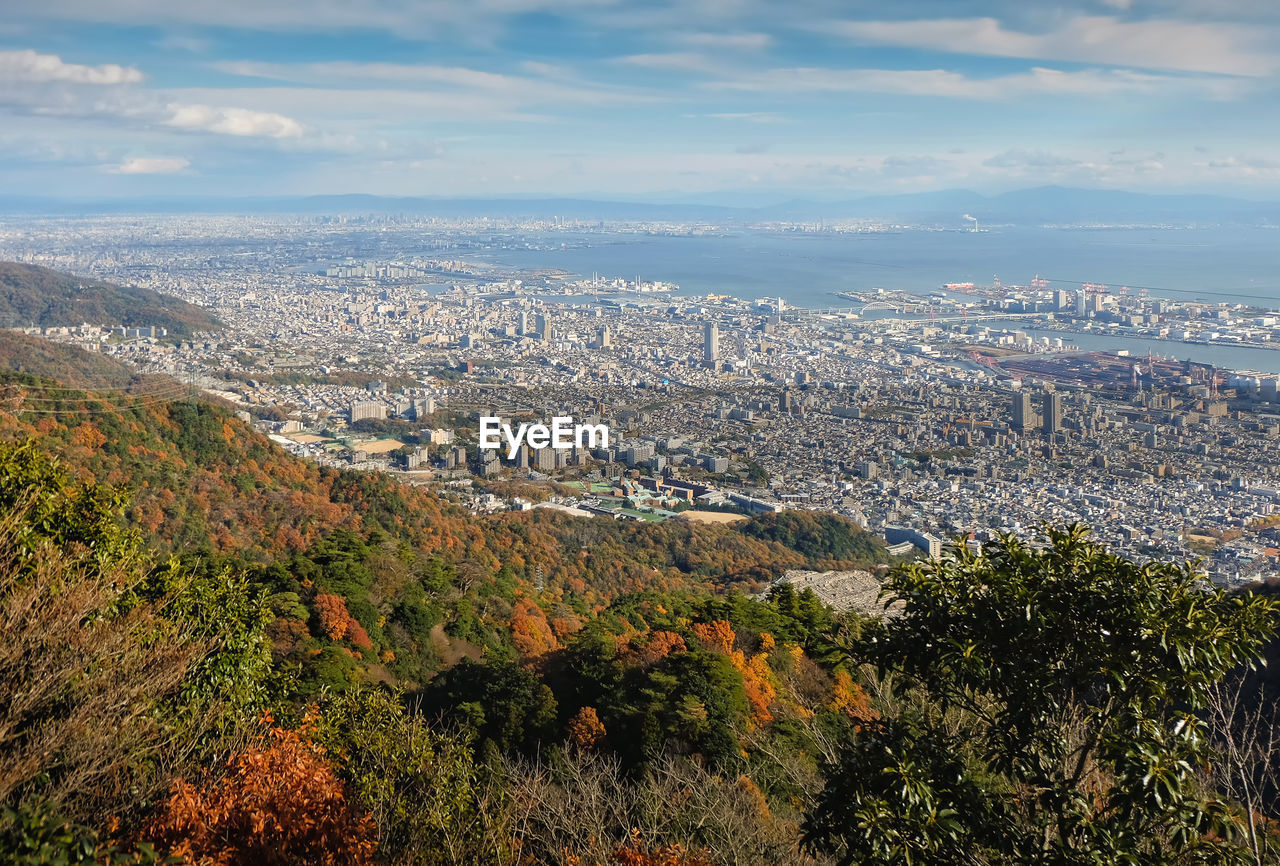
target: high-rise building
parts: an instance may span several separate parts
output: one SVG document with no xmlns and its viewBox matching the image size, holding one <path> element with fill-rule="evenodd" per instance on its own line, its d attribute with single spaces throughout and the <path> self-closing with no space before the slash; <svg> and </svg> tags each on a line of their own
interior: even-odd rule
<svg viewBox="0 0 1280 866">
<path fill-rule="evenodd" d="M 715 362 L 719 360 L 719 328 L 717 322 L 707 322 L 704 326 L 704 360 L 708 362 Z"/>
<path fill-rule="evenodd" d="M 608 325 L 601 326 L 598 343 L 600 349 L 608 349 L 612 347 L 612 336 Z"/>
<path fill-rule="evenodd" d="M 519 313 L 518 324 L 518 333 L 523 336 L 529 333 L 528 325 L 528 311 L 522 311 Z"/>
<path fill-rule="evenodd" d="M 1078 317 L 1084 317 L 1086 314 L 1086 295 L 1083 289 L 1075 291 L 1075 312 Z"/>
<path fill-rule="evenodd" d="M 552 337 L 550 320 L 548 315 L 544 313 L 539 313 L 535 319 L 535 327 L 540 340 L 544 341 L 550 341 Z"/>
<path fill-rule="evenodd" d="M 424 420 L 436 411 L 436 401 L 430 397 L 425 398 L 418 398 L 411 401 L 409 413 L 413 420 L 418 421 Z"/>
<path fill-rule="evenodd" d="M 1053 435 L 1062 429 L 1063 415 L 1062 394 L 1052 391 L 1046 391 L 1042 396 L 1043 417 L 1042 422 L 1044 432 L 1048 435 Z"/>
<path fill-rule="evenodd" d="M 350 423 L 354 423 L 361 420 L 373 419 L 379 420 L 387 418 L 387 408 L 385 404 L 374 401 L 354 401 L 349 408 Z"/>
<path fill-rule="evenodd" d="M 1012 401 L 1012 428 L 1021 431 L 1025 431 L 1035 426 L 1035 419 L 1032 407 L 1031 395 L 1026 392 L 1020 391 L 1013 394 Z"/>
<path fill-rule="evenodd" d="M 548 473 L 553 472 L 557 467 L 557 457 L 556 450 L 550 447 L 542 447 L 534 450 L 534 468 L 541 472 Z"/>
</svg>

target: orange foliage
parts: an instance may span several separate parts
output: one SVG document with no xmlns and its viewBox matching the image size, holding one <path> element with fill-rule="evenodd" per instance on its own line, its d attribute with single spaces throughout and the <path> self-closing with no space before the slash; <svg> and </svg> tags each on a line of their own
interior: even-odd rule
<svg viewBox="0 0 1280 866">
<path fill-rule="evenodd" d="M 752 721 L 758 724 L 764 724 L 774 720 L 770 707 L 778 694 L 768 664 L 768 651 L 776 645 L 771 635 L 766 633 L 761 635 L 761 644 L 763 651 L 747 659 L 743 651 L 734 649 L 735 635 L 730 622 L 723 620 L 716 620 L 708 624 L 696 623 L 690 627 L 706 649 L 727 654 L 734 666 L 742 676 L 744 688 L 752 713 Z"/>
<path fill-rule="evenodd" d="M 756 783 L 748 776 L 744 774 L 739 776 L 737 786 L 750 800 L 758 817 L 768 819 L 771 813 L 767 799 Z"/>
<path fill-rule="evenodd" d="M 712 861 L 706 851 L 689 852 L 680 844 L 668 845 L 655 849 L 646 849 L 639 840 L 639 831 L 632 831 L 632 838 L 628 844 L 616 848 L 613 853 L 616 862 L 622 866 L 711 866 Z"/>
<path fill-rule="evenodd" d="M 581 630 L 582 626 L 581 621 L 575 616 L 569 615 L 558 617 L 550 621 L 550 625 L 555 636 L 562 640 Z"/>
<path fill-rule="evenodd" d="M 707 650 L 722 652 L 727 654 L 731 652 L 735 641 L 735 636 L 731 624 L 725 620 L 716 620 L 710 623 L 695 623 L 691 627 L 695 635 Z"/>
<path fill-rule="evenodd" d="M 316 596 L 314 606 L 324 632 L 332 640 L 342 640 L 347 634 L 352 618 L 347 610 L 345 598 L 333 594 L 321 593 Z"/>
<path fill-rule="evenodd" d="M 747 660 L 743 652 L 736 650 L 730 653 L 730 660 L 742 676 L 744 689 L 751 708 L 752 721 L 758 724 L 764 724 L 774 720 L 770 707 L 777 694 L 765 653 L 760 653 Z"/>
<path fill-rule="evenodd" d="M 546 619 L 545 615 L 537 605 L 530 600 L 522 598 L 516 601 L 511 623 L 513 643 L 519 654 L 527 656 L 539 656 L 559 647 L 559 643 Z"/>
<path fill-rule="evenodd" d="M 225 777 L 200 789 L 184 780 L 175 781 L 169 798 L 143 834 L 156 848 L 201 866 L 284 866 L 288 864 L 372 864 L 376 844 L 373 817 L 360 814 L 346 799 L 344 787 L 324 758 L 324 750 L 310 739 L 315 719 L 310 715 L 298 731 L 270 728 L 268 740 L 233 757 Z"/>
<path fill-rule="evenodd" d="M 593 749 L 598 746 L 605 736 L 606 731 L 598 716 L 596 709 L 590 706 L 583 706 L 569 722 L 567 728 L 571 739 L 579 746 L 584 749 Z"/>
<path fill-rule="evenodd" d="M 85 422 L 73 431 L 71 438 L 72 444 L 82 445 L 92 449 L 100 448 L 108 441 L 93 422 Z"/>
<path fill-rule="evenodd" d="M 321 593 L 316 596 L 314 604 L 323 630 L 330 639 L 335 641 L 345 639 L 364 649 L 371 649 L 372 643 L 365 629 L 349 612 L 344 598 L 335 594 Z"/>
<path fill-rule="evenodd" d="M 859 684 L 855 683 L 848 672 L 839 669 L 835 675 L 831 708 L 836 711 L 844 713 L 855 720 L 864 721 L 872 721 L 879 718 L 878 713 L 870 707 L 869 697 Z"/>
<path fill-rule="evenodd" d="M 645 665 L 656 664 L 670 655 L 686 652 L 687 648 L 683 638 L 678 634 L 668 631 L 657 631 L 652 633 L 645 646 L 641 648 L 639 655 L 641 663 Z"/>
</svg>

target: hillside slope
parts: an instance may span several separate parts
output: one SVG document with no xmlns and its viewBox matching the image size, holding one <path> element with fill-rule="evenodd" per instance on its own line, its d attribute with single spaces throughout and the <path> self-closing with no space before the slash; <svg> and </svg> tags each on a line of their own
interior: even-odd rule
<svg viewBox="0 0 1280 866">
<path fill-rule="evenodd" d="M 678 521 L 657 525 L 572 517 L 542 509 L 480 517 L 440 496 L 382 475 L 327 469 L 291 456 L 220 405 L 187 399 L 176 382 L 167 390 L 153 382 L 143 391 L 70 391 L 60 385 L 27 377 L 11 380 L 0 408 L 0 441 L 35 440 L 41 449 L 58 457 L 77 481 L 123 488 L 131 494 L 126 515 L 157 550 L 250 569 L 256 580 L 280 598 L 274 632 L 278 652 L 331 686 L 367 677 L 421 683 L 459 658 L 484 651 L 501 657 L 555 647 L 611 602 L 630 593 L 757 591 L 789 568 L 855 568 L 884 560 L 883 547 L 848 521 L 825 515 L 796 514 L 782 533 L 764 517 L 729 526 L 697 526 Z M 362 628 L 327 628 L 322 620 L 339 604 Z M 69 348 L 67 358 L 90 366 L 100 359 Z"/>
<path fill-rule="evenodd" d="M 72 388 L 103 389 L 124 389 L 137 379 L 132 369 L 119 361 L 70 346 L 8 330 L 0 330 L 0 370 L 52 380 Z"/>
<path fill-rule="evenodd" d="M 121 286 L 92 279 L 79 277 L 37 266 L 11 262 L 0 262 L 0 327 L 32 326 L 47 327 L 89 324 L 136 327 L 154 326 L 166 328 L 171 335 L 187 336 L 197 331 L 212 330 L 221 327 L 220 322 L 204 309 L 147 289 Z"/>
</svg>

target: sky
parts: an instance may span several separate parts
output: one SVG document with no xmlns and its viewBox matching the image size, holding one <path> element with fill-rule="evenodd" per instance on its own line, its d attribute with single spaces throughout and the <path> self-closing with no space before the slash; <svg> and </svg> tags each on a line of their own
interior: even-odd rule
<svg viewBox="0 0 1280 866">
<path fill-rule="evenodd" d="M 828 199 L 961 188 L 991 193 L 1050 184 L 1157 192 L 1202 192 L 1280 199 L 1280 4 L 1265 0 L 1092 0 L 1023 2 L 808 0 L 16 0 L 5 0 L 0 25 L 0 194 L 72 197 L 305 195 L 340 193 L 466 197 L 554 196 L 761 204 L 796 197 Z"/>
</svg>

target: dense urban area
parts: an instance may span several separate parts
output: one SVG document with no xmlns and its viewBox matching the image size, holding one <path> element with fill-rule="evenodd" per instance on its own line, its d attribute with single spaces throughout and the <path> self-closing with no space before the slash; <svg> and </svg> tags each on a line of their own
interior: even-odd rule
<svg viewBox="0 0 1280 866">
<path fill-rule="evenodd" d="M 1181 302 L 1094 283 L 1064 289 L 1027 274 L 1027 284 L 950 284 L 930 293 L 860 288 L 832 298 L 829 310 L 800 309 L 777 297 L 687 296 L 655 267 L 651 279 L 492 265 L 503 250 L 552 249 L 615 232 L 715 232 L 716 226 L 661 224 L 604 225 L 546 220 L 203 217 L 9 220 L 0 225 L 0 257 L 155 290 L 207 308 L 226 328 L 179 337 L 154 326 L 101 322 L 58 328 L 11 320 L 6 326 L 102 352 L 229 401 L 288 450 L 319 462 L 397 474 L 407 482 L 445 488 L 482 511 L 549 507 L 606 519 L 724 521 L 737 515 L 805 508 L 844 514 L 884 537 L 894 554 L 933 553 L 959 535 L 978 545 L 995 533 L 1082 522 L 1102 541 L 1134 559 L 1205 560 L 1214 580 L 1233 585 L 1280 569 L 1280 463 L 1263 459 L 1280 441 L 1276 376 L 1142 356 L 1082 351 L 1072 343 L 1077 334 L 1129 334 L 1176 344 L 1280 346 L 1278 314 L 1234 303 Z M 479 450 L 476 437 L 483 416 L 547 424 L 556 415 L 610 427 L 607 447 Z M 770 225 L 761 231 L 801 231 L 804 226 Z M 875 231 L 865 226 L 823 227 L 827 231 Z"/>
</svg>

